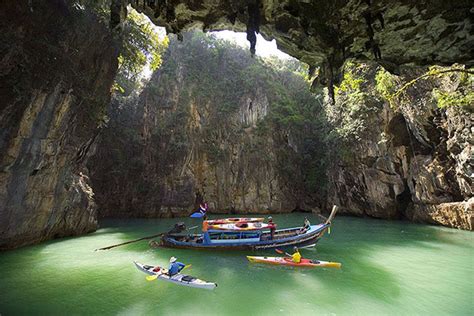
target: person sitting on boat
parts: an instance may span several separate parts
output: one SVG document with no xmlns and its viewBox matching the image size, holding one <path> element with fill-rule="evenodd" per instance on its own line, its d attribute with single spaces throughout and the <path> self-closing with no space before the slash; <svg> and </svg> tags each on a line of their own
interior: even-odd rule
<svg viewBox="0 0 474 316">
<path fill-rule="evenodd" d="M 268 218 L 268 223 L 270 230 L 270 239 L 273 240 L 274 238 L 275 231 L 276 229 L 276 225 L 273 221 L 272 217 L 270 215 Z"/>
<path fill-rule="evenodd" d="M 305 216 L 304 222 L 304 226 L 300 229 L 300 233 L 304 233 L 308 231 L 309 230 L 311 225 L 308 219 Z"/>
<path fill-rule="evenodd" d="M 308 229 L 310 228 L 311 224 L 307 217 L 305 217 L 304 223 L 304 227 Z"/>
<path fill-rule="evenodd" d="M 301 255 L 297 247 L 296 246 L 292 249 L 294 249 L 294 254 L 292 255 L 291 256 L 293 262 L 296 263 L 300 263 L 301 261 Z"/>
<path fill-rule="evenodd" d="M 170 277 L 177 274 L 178 273 L 185 267 L 185 264 L 182 263 L 177 261 L 177 258 L 173 257 L 171 257 L 170 260 L 170 266 L 168 270 L 168 273 Z"/>
</svg>

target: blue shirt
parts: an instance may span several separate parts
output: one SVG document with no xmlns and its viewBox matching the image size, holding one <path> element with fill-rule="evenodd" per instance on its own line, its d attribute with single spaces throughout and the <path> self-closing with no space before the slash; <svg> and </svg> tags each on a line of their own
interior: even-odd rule
<svg viewBox="0 0 474 316">
<path fill-rule="evenodd" d="M 171 276 L 176 274 L 182 270 L 185 266 L 185 264 L 175 261 L 177 262 L 172 263 L 169 268 L 169 275 Z"/>
</svg>

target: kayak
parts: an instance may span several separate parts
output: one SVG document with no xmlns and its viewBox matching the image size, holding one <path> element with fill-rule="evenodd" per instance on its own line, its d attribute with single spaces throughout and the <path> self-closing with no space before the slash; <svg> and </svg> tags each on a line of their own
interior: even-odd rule
<svg viewBox="0 0 474 316">
<path fill-rule="evenodd" d="M 208 225 L 208 229 L 211 230 L 222 230 L 241 231 L 245 231 L 258 230 L 267 229 L 271 226 L 269 224 L 258 222 L 252 223 L 254 222 L 239 222 L 235 223 L 231 223 L 219 224 Z"/>
<path fill-rule="evenodd" d="M 157 266 L 152 266 L 139 263 L 134 261 L 135 266 L 141 271 L 149 275 L 158 275 L 158 279 L 176 284 L 190 287 L 207 289 L 212 290 L 217 287 L 216 283 L 204 281 L 191 276 L 179 273 L 174 275 L 170 277 L 167 273 L 168 269 Z"/>
<path fill-rule="evenodd" d="M 314 267 L 337 268 L 341 268 L 341 263 L 335 262 L 331 262 L 316 260 L 304 259 L 302 258 L 300 263 L 296 263 L 291 260 L 291 258 L 285 257 L 274 257 L 252 256 L 247 256 L 248 260 L 253 263 L 262 263 L 278 265 L 296 266 L 305 267 Z"/>
<path fill-rule="evenodd" d="M 264 218 L 245 218 L 241 217 L 243 218 L 224 218 L 220 219 L 208 220 L 207 221 L 209 225 L 221 224 L 236 223 L 240 222 L 244 223 L 255 222 L 263 222 Z"/>
</svg>

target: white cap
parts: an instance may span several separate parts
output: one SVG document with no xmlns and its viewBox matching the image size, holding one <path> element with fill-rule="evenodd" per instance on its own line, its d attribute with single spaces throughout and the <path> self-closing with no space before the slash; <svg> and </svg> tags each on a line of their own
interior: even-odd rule
<svg viewBox="0 0 474 316">
<path fill-rule="evenodd" d="M 170 263 L 172 263 L 176 262 L 177 258 L 173 257 L 170 258 Z"/>
</svg>

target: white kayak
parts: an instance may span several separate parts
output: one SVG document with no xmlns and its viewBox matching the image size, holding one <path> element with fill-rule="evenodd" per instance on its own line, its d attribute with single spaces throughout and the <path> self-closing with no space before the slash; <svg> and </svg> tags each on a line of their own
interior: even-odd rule
<svg viewBox="0 0 474 316">
<path fill-rule="evenodd" d="M 196 278 L 191 276 L 179 273 L 174 275 L 170 277 L 167 273 L 167 269 L 157 266 L 152 266 L 139 263 L 134 261 L 135 266 L 141 271 L 149 275 L 158 275 L 158 279 L 169 282 L 185 286 L 213 290 L 218 285 L 215 283 L 209 282 L 202 280 Z"/>
</svg>

